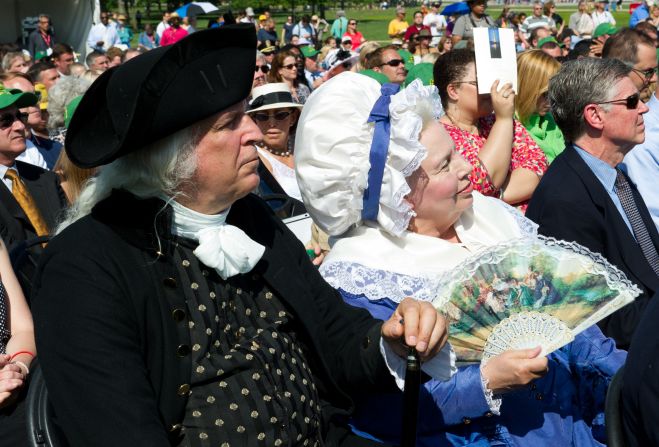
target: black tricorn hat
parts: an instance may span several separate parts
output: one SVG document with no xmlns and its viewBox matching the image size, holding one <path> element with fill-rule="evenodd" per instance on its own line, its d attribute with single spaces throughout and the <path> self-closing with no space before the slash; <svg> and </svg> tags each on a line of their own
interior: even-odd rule
<svg viewBox="0 0 659 447">
<path fill-rule="evenodd" d="M 68 128 L 65 147 L 69 158 L 80 167 L 89 168 L 106 164 L 221 111 L 247 98 L 251 90 L 255 63 L 256 36 L 252 24 L 240 24 L 199 31 L 170 46 L 154 49 L 102 74 L 92 85 L 81 100 Z"/>
</svg>

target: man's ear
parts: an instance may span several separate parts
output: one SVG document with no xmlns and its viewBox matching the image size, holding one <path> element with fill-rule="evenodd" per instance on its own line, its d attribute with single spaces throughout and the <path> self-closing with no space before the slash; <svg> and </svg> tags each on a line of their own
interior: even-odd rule
<svg viewBox="0 0 659 447">
<path fill-rule="evenodd" d="M 598 130 L 602 130 L 604 126 L 605 118 L 605 112 L 600 105 L 594 104 L 589 104 L 584 107 L 583 115 L 584 119 L 589 126 L 593 128 Z"/>
</svg>

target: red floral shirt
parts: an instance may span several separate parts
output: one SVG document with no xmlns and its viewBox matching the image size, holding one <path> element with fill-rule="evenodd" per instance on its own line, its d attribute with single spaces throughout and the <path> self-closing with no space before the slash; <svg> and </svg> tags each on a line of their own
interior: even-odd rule
<svg viewBox="0 0 659 447">
<path fill-rule="evenodd" d="M 492 114 L 479 120 L 480 135 L 475 135 L 451 124 L 442 123 L 455 143 L 456 149 L 473 167 L 470 179 L 475 189 L 485 195 L 492 196 L 498 196 L 499 190 L 491 181 L 488 171 L 479 158 L 479 152 L 484 145 L 495 121 L 495 116 Z M 514 120 L 514 135 L 509 172 L 519 168 L 525 168 L 532 171 L 541 176 L 545 173 L 548 167 L 546 156 L 519 121 Z"/>
</svg>

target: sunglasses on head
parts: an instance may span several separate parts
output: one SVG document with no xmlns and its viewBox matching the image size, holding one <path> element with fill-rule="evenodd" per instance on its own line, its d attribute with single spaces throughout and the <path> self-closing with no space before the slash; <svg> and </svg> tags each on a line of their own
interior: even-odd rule
<svg viewBox="0 0 659 447">
<path fill-rule="evenodd" d="M 295 64 L 290 64 L 286 65 L 283 65 L 282 68 L 285 68 L 290 70 L 297 67 L 297 65 Z"/>
<path fill-rule="evenodd" d="M 624 104 L 628 110 L 632 110 L 636 109 L 640 100 L 640 93 L 635 93 L 627 97 L 609 101 L 595 103 L 598 104 Z"/>
<path fill-rule="evenodd" d="M 402 64 L 404 64 L 404 61 L 401 59 L 393 59 L 389 61 L 382 63 L 381 66 L 386 65 L 388 65 L 392 67 L 397 67 Z"/>
<path fill-rule="evenodd" d="M 26 125 L 29 114 L 18 111 L 14 113 L 7 112 L 9 113 L 3 113 L 0 117 L 0 129 L 6 129 L 12 126 L 16 119 Z"/>
<path fill-rule="evenodd" d="M 263 112 L 255 113 L 251 115 L 254 120 L 261 122 L 267 122 L 271 117 L 278 121 L 282 121 L 286 119 L 291 115 L 292 111 L 276 111 L 278 112 L 271 113 Z"/>
<path fill-rule="evenodd" d="M 262 73 L 266 74 L 270 71 L 270 67 L 266 65 L 256 65 L 255 68 L 255 73 L 259 71 L 259 69 Z"/>
</svg>

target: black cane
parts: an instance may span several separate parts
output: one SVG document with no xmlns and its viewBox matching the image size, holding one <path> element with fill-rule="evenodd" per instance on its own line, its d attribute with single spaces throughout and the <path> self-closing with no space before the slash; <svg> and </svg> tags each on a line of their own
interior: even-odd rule
<svg viewBox="0 0 659 447">
<path fill-rule="evenodd" d="M 402 437 L 401 447 L 416 447 L 417 426 L 419 402 L 420 381 L 421 369 L 420 361 L 416 349 L 411 347 L 408 352 L 404 389 L 403 404 Z"/>
</svg>

